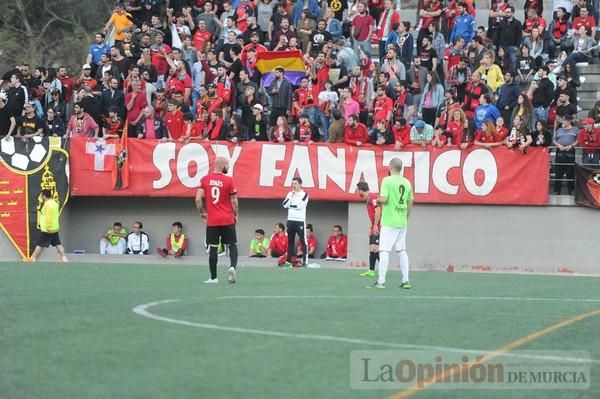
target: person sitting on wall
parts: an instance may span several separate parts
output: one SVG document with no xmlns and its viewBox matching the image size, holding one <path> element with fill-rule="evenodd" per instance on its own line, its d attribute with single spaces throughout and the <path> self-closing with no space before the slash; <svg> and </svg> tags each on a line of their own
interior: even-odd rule
<svg viewBox="0 0 600 399">
<path fill-rule="evenodd" d="M 132 232 L 127 236 L 127 247 L 126 252 L 127 254 L 146 255 L 149 253 L 149 235 L 142 230 L 143 226 L 142 222 L 138 221 L 133 224 L 132 228 Z"/>
<path fill-rule="evenodd" d="M 156 252 L 163 258 L 169 255 L 171 255 L 177 258 L 187 254 L 188 243 L 188 239 L 183 232 L 183 227 L 181 222 L 174 222 L 172 225 L 172 232 L 167 236 L 166 241 L 166 248 L 156 248 Z"/>
<path fill-rule="evenodd" d="M 100 255 L 121 255 L 125 254 L 126 248 L 126 244 L 127 232 L 120 222 L 115 222 L 112 228 L 107 231 L 102 237 L 100 241 Z"/>
<path fill-rule="evenodd" d="M 326 250 L 321 256 L 322 259 L 333 260 L 338 260 L 345 261 L 347 256 L 347 236 L 343 234 L 342 226 L 338 225 L 335 225 L 332 230 L 332 235 L 328 238 Z"/>
<path fill-rule="evenodd" d="M 287 260 L 287 253 L 288 237 L 285 231 L 286 226 L 282 223 L 277 223 L 274 227 L 274 232 L 270 239 L 270 243 L 267 252 L 267 258 L 278 257 L 278 264 L 284 264 Z"/>
<path fill-rule="evenodd" d="M 306 224 L 306 237 L 308 249 L 308 258 L 312 259 L 315 258 L 315 253 L 317 245 L 317 241 L 315 236 L 313 232 L 313 228 L 312 224 Z M 301 258 L 304 253 L 304 246 L 302 242 L 298 239 L 297 246 L 297 257 Z"/>
<path fill-rule="evenodd" d="M 270 244 L 269 238 L 265 237 L 265 231 L 262 229 L 256 229 L 255 232 L 255 238 L 251 241 L 250 246 L 249 253 L 249 257 L 262 258 L 266 258 L 267 254 Z"/>
</svg>

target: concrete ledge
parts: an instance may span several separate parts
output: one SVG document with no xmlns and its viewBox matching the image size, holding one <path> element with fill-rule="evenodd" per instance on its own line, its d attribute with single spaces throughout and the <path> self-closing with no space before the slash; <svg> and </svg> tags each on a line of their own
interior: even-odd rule
<svg viewBox="0 0 600 399">
<path fill-rule="evenodd" d="M 148 265 L 163 265 L 167 267 L 178 265 L 208 267 L 208 256 L 186 256 L 176 259 L 172 257 L 162 258 L 157 255 L 110 255 L 88 254 L 77 254 L 69 253 L 67 255 L 74 266 L 78 264 L 126 264 L 143 266 Z M 545 271 L 529 268 L 480 265 L 449 265 L 445 267 L 421 262 L 414 262 L 411 266 L 411 272 L 415 271 L 473 273 L 491 273 L 533 275 L 577 276 L 600 277 L 600 272 L 591 274 L 579 273 L 567 268 Z M 366 270 L 365 262 L 335 261 L 320 259 L 309 259 L 309 263 L 316 263 L 321 268 L 328 269 L 351 270 L 362 271 Z M 246 267 L 277 268 L 277 259 L 251 258 L 247 256 L 240 256 L 237 266 L 242 269 Z M 57 254 L 47 251 L 51 253 L 44 253 L 39 263 L 50 263 L 58 261 Z M 229 267 L 229 258 L 224 256 L 219 258 L 218 267 Z M 399 265 L 391 263 L 389 271 L 399 271 Z M 24 264 L 33 267 L 37 264 Z M 1 260 L 0 265 L 5 262 Z M 395 262 L 395 258 L 390 261 Z"/>
<path fill-rule="evenodd" d="M 169 265 L 208 266 L 208 255 L 192 256 L 184 256 L 180 258 L 175 258 L 171 256 L 163 258 L 155 254 L 145 255 L 117 255 L 83 254 L 68 253 L 67 256 L 72 263 L 124 264 L 145 265 Z M 243 267 L 249 266 L 256 267 L 277 267 L 277 259 L 256 258 L 252 258 L 248 256 L 239 256 L 238 261 L 238 266 Z M 346 261 L 333 261 L 321 259 L 309 259 L 309 263 L 314 263 L 318 264 L 323 268 L 345 268 L 349 267 Z M 52 249 L 44 251 L 39 262 L 58 262 L 58 257 Z M 229 266 L 229 258 L 226 256 L 220 256 L 218 263 L 219 266 Z"/>
</svg>

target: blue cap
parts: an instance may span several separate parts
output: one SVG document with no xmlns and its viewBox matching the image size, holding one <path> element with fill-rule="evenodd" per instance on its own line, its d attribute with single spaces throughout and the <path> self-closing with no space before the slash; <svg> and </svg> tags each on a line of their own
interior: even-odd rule
<svg viewBox="0 0 600 399">
<path fill-rule="evenodd" d="M 421 120 L 417 120 L 415 123 L 415 128 L 420 129 L 426 128 L 425 127 L 425 122 Z"/>
</svg>

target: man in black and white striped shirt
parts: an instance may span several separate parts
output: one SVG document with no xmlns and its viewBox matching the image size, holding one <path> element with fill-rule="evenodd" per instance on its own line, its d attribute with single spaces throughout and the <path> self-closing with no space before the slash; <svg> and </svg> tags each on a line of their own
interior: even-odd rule
<svg viewBox="0 0 600 399">
<path fill-rule="evenodd" d="M 289 192 L 283 202 L 283 207 L 288 209 L 287 227 L 288 239 L 287 261 L 283 266 L 288 267 L 293 266 L 293 261 L 296 257 L 295 235 L 298 235 L 300 242 L 304 244 L 305 249 L 307 246 L 305 231 L 306 217 L 306 209 L 309 199 L 309 195 L 302 188 L 302 180 L 299 176 L 292 179 L 292 191 Z M 307 264 L 307 251 L 303 251 L 306 252 L 302 256 L 301 266 Z"/>
</svg>

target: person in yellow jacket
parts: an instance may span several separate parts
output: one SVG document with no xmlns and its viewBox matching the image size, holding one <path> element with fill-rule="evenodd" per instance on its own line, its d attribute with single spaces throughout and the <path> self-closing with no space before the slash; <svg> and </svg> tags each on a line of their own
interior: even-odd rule
<svg viewBox="0 0 600 399">
<path fill-rule="evenodd" d="M 41 233 L 31 258 L 24 260 L 27 262 L 36 262 L 43 249 L 48 247 L 51 245 L 55 247 L 63 263 L 69 262 L 65 254 L 65 251 L 59 237 L 59 231 L 60 227 L 59 222 L 60 208 L 58 203 L 53 199 L 51 190 L 45 189 L 41 191 L 41 196 L 44 204 L 38 214 L 38 227 Z"/>
<path fill-rule="evenodd" d="M 168 255 L 172 255 L 176 258 L 180 257 L 187 254 L 188 242 L 188 238 L 183 232 L 183 226 L 181 222 L 174 222 L 172 225 L 172 232 L 167 236 L 166 241 L 166 248 L 156 248 L 156 252 L 162 257 L 166 257 Z"/>
<path fill-rule="evenodd" d="M 495 56 L 493 51 L 487 51 L 482 58 L 480 66 L 476 71 L 480 73 L 482 81 L 488 86 L 493 93 L 495 93 L 497 89 L 505 83 L 503 73 L 501 69 L 498 65 L 494 63 Z"/>
</svg>

